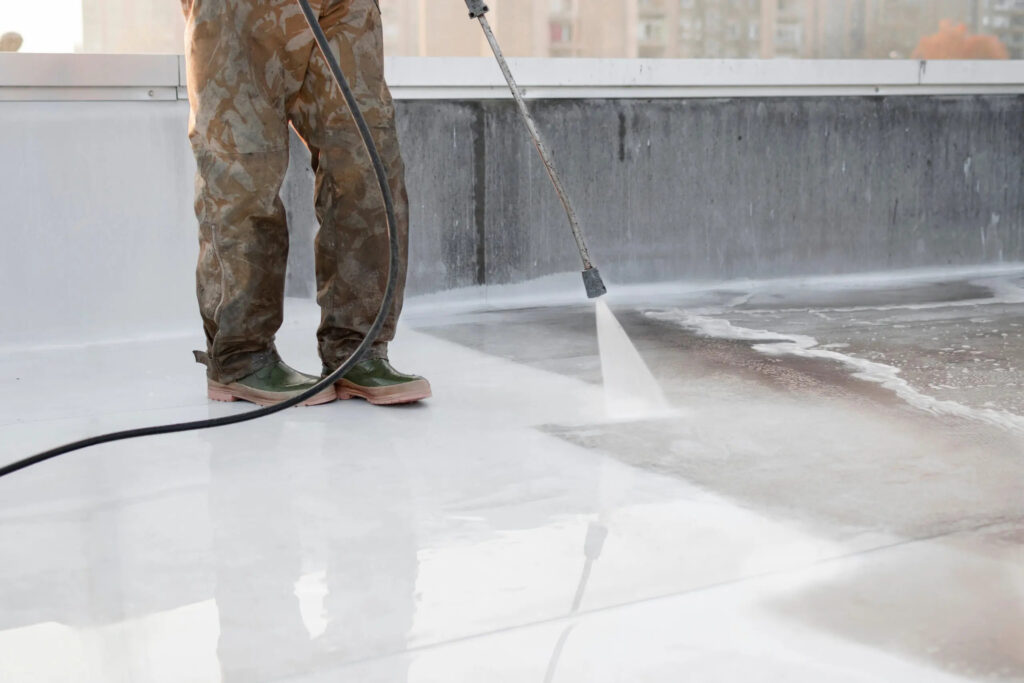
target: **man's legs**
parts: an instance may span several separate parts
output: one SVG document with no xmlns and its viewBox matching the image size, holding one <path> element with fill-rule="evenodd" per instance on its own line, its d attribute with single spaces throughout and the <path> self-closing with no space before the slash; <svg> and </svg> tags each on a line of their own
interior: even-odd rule
<svg viewBox="0 0 1024 683">
<path fill-rule="evenodd" d="M 291 0 L 224 2 L 217 0 L 192 0 L 188 10 L 187 48 L 191 110 L 190 135 L 197 161 L 196 211 L 200 226 L 200 255 L 197 271 L 197 293 L 207 341 L 207 353 L 201 359 L 207 364 L 212 397 L 232 400 L 236 397 L 271 404 L 309 381 L 281 364 L 273 340 L 282 321 L 288 234 L 283 206 L 278 195 L 288 164 L 287 94 L 300 86 L 312 46 L 311 38 L 301 45 L 286 40 L 302 19 Z M 261 371 L 265 374 L 252 392 L 234 393 L 230 386 Z"/>
<path fill-rule="evenodd" d="M 316 208 L 321 225 L 316 244 L 318 299 L 323 313 L 318 335 L 320 355 L 327 371 L 339 366 L 365 337 L 377 314 L 386 285 L 389 249 L 386 216 L 373 168 L 339 90 L 321 53 L 313 52 L 301 91 L 290 109 L 296 128 L 310 146 L 316 173 Z M 321 24 L 355 93 L 389 174 L 389 183 L 394 198 L 400 254 L 397 292 L 383 331 L 368 358 L 387 358 L 387 343 L 392 340 L 403 303 L 408 249 L 408 200 L 404 179 L 404 168 L 398 144 L 393 103 L 384 80 L 380 15 L 373 0 L 335 0 L 322 11 Z"/>
<path fill-rule="evenodd" d="M 371 163 L 342 96 L 321 53 L 313 53 L 301 91 L 289 108 L 294 125 L 309 144 L 317 174 L 316 207 L 321 226 L 316 247 L 318 298 L 323 316 L 317 337 L 325 374 L 339 367 L 364 339 L 380 309 L 388 276 L 389 246 L 386 213 Z M 409 210 L 392 100 L 383 75 L 383 44 L 380 13 L 374 0 L 332 0 L 321 13 L 320 22 L 351 85 L 388 172 L 388 180 L 395 206 L 396 223 L 393 227 L 399 243 L 398 285 L 382 331 L 368 355 L 338 383 L 338 398 L 360 397 L 381 405 L 419 401 L 432 395 L 429 383 L 421 377 L 399 373 L 387 362 L 388 343 L 393 339 L 403 302 L 407 265 Z"/>
</svg>

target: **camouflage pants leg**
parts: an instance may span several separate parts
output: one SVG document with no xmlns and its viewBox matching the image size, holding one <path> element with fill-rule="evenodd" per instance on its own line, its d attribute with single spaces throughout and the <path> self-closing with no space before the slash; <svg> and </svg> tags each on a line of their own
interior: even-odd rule
<svg viewBox="0 0 1024 683">
<path fill-rule="evenodd" d="M 284 208 L 278 195 L 288 164 L 288 126 L 286 108 L 288 93 L 298 89 L 313 41 L 285 50 L 288 22 L 296 30 L 303 18 L 294 12 L 290 0 L 186 0 L 187 27 L 186 42 L 191 110 L 190 136 L 197 162 L 196 211 L 199 222 L 200 254 L 197 270 L 197 293 L 206 336 L 209 377 L 222 382 L 232 382 L 278 360 L 273 341 L 282 320 L 288 237 Z"/>
<path fill-rule="evenodd" d="M 386 216 L 373 168 L 340 92 L 321 53 L 313 51 L 301 90 L 289 108 L 293 124 L 310 147 L 316 172 L 316 210 L 321 225 L 316 244 L 317 295 L 323 317 L 318 331 L 319 351 L 327 372 L 339 366 L 365 337 L 378 312 L 386 285 L 389 249 Z M 374 0 L 334 0 L 322 12 L 320 22 L 351 85 L 383 159 L 395 203 L 400 255 L 397 291 L 383 330 L 367 357 L 387 357 L 388 343 L 394 338 L 397 321 L 402 308 L 407 267 L 409 209 L 402 160 L 397 137 L 394 105 L 383 74 L 383 42 L 380 13 Z"/>
<path fill-rule="evenodd" d="M 282 321 L 288 233 L 279 191 L 287 168 L 289 119 L 310 145 L 317 172 L 317 213 L 322 225 L 317 241 L 318 298 L 323 312 L 319 334 L 321 355 L 327 368 L 337 366 L 364 337 L 376 313 L 386 280 L 387 248 L 384 213 L 371 168 L 337 88 L 294 0 L 184 0 L 187 19 L 187 56 L 191 107 L 190 134 L 197 161 L 196 210 L 200 225 L 200 257 L 197 272 L 197 292 L 207 340 L 210 377 L 230 383 L 278 359 L 273 339 Z M 402 246 L 400 281 L 404 284 L 408 212 L 391 99 L 384 82 L 380 17 L 374 0 L 312 0 L 333 47 L 353 85 L 390 171 Z M 374 354 L 384 356 L 402 305 L 400 290 Z"/>
</svg>

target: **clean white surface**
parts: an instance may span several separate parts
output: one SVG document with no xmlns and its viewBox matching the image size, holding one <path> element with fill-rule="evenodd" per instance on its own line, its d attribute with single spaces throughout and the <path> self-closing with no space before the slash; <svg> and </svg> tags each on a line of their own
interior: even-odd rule
<svg viewBox="0 0 1024 683">
<path fill-rule="evenodd" d="M 43 465 L 0 483 L 0 680 L 85 683 L 115 681 L 321 681 L 363 683 L 707 681 L 938 682 L 972 680 L 939 667 L 942 658 L 903 653 L 896 644 L 919 637 L 954 656 L 1001 647 L 1011 658 L 1024 591 L 1019 544 L 982 544 L 972 530 L 915 540 L 883 532 L 827 532 L 816 520 L 766 514 L 677 478 L 627 464 L 551 434 L 546 424 L 598 430 L 606 423 L 601 387 L 484 353 L 405 328 L 393 352 L 397 363 L 433 379 L 436 399 L 422 406 L 388 410 L 353 401 L 293 411 L 254 424 L 105 446 Z M 5 354 L 0 361 L 0 460 L 7 461 L 72 438 L 127 426 L 206 417 L 249 408 L 206 402 L 201 369 L 188 359 L 191 338 Z M 697 448 L 748 449 L 761 440 L 766 455 L 788 448 L 799 457 L 828 442 L 841 451 L 853 434 L 864 449 L 906 450 L 924 466 L 935 458 L 892 418 L 777 396 L 753 386 L 698 384 L 682 388 L 694 415 L 678 418 Z M 293 300 L 280 340 L 283 353 L 300 368 L 314 368 L 315 306 Z M 825 628 L 831 615 L 867 629 L 863 638 Z M 652 455 L 641 441 L 624 447 L 641 458 Z M 740 480 L 755 481 L 766 472 L 735 471 Z M 879 479 L 904 476 L 880 463 Z M 872 497 L 864 490 L 837 509 Z M 973 454 L 979 471 L 986 467 L 982 449 Z M 916 506 L 910 486 L 905 509 Z"/>
<path fill-rule="evenodd" d="M 197 251 L 196 224 L 192 206 L 194 161 L 187 137 L 188 104 L 180 101 L 153 103 L 105 102 L 0 102 L 0 125 L 3 154 L 0 193 L 4 245 L 0 258 L 0 302 L 3 312 L 0 348 L 24 345 L 59 345 L 192 329 L 195 320 L 194 275 Z"/>
</svg>

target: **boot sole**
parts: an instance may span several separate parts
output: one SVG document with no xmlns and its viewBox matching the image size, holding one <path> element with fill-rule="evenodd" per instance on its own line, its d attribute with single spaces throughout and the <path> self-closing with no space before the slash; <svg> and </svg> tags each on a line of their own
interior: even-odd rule
<svg viewBox="0 0 1024 683">
<path fill-rule="evenodd" d="M 335 385 L 338 400 L 348 400 L 354 398 L 361 398 L 374 405 L 384 406 L 415 403 L 432 397 L 432 392 L 429 382 L 425 380 L 420 380 L 392 387 L 378 388 L 368 388 L 357 385 L 346 380 L 342 380 Z"/>
<path fill-rule="evenodd" d="M 224 402 L 244 401 L 265 407 L 278 404 L 296 395 L 292 393 L 265 392 L 240 385 L 225 385 L 208 379 L 208 398 L 215 401 Z M 338 398 L 333 387 L 329 387 L 301 404 L 302 407 L 321 405 L 333 402 Z"/>
</svg>

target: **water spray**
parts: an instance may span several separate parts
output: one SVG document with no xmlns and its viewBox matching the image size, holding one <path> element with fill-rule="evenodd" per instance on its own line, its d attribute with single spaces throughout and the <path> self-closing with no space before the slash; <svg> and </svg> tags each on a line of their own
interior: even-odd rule
<svg viewBox="0 0 1024 683">
<path fill-rule="evenodd" d="M 553 163 L 551 155 L 539 132 L 533 117 L 519 87 L 512 74 L 507 61 L 486 16 L 490 9 L 483 0 L 465 0 L 470 12 L 470 18 L 479 21 L 489 44 L 500 67 L 521 115 L 565 211 L 583 263 L 583 279 L 588 298 L 595 299 L 604 296 L 607 290 L 597 268 L 592 263 L 582 230 L 573 204 L 564 187 Z"/>
</svg>

